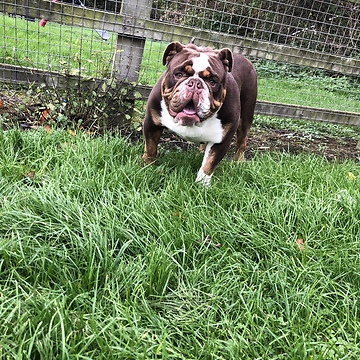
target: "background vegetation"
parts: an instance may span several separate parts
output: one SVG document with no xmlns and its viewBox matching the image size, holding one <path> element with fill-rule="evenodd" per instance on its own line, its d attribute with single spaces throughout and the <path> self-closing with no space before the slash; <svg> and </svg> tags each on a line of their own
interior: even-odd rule
<svg viewBox="0 0 360 360">
<path fill-rule="evenodd" d="M 63 74 L 74 75 L 78 75 L 95 78 L 99 76 L 107 76 L 111 71 L 112 60 L 114 52 L 114 41 L 116 41 L 116 37 L 113 33 L 109 40 L 105 42 L 101 38 L 95 31 L 90 29 L 72 26 L 59 25 L 54 23 L 48 22 L 45 27 L 39 27 L 39 19 L 33 19 L 30 21 L 15 17 L 10 17 L 2 13 L 0 17 L 2 24 L 0 27 L 0 63 L 19 65 L 26 67 L 30 67 L 53 71 L 57 71 Z"/>
</svg>

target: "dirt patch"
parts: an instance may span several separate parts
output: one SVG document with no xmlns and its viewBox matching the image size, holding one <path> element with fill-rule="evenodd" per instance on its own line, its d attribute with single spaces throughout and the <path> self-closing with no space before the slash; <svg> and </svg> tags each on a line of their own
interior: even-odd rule
<svg viewBox="0 0 360 360">
<path fill-rule="evenodd" d="M 303 152 L 313 153 L 323 157 L 330 161 L 337 161 L 341 162 L 350 159 L 360 162 L 360 150 L 356 148 L 357 144 L 357 140 L 348 138 L 331 136 L 326 135 L 312 134 L 284 129 L 280 130 L 266 127 L 253 127 L 250 134 L 249 138 L 247 151 L 249 156 L 256 151 L 279 151 L 297 154 Z"/>
<path fill-rule="evenodd" d="M 245 157 L 249 159 L 259 152 L 274 152 L 274 151 L 294 154 L 298 154 L 303 152 L 315 154 L 323 157 L 329 161 L 343 162 L 347 160 L 353 160 L 357 163 L 360 163 L 360 149 L 356 149 L 358 140 L 353 138 L 340 137 L 317 134 L 312 134 L 308 132 L 294 131 L 286 129 L 277 129 L 266 126 L 257 125 L 253 127 L 250 132 Z M 166 130 L 161 139 L 161 145 L 167 148 L 182 149 L 186 150 L 195 146 L 183 140 Z M 142 134 L 138 132 L 137 136 L 133 134 L 132 139 L 141 140 Z M 234 143 L 229 153 L 232 154 L 235 150 Z"/>
<path fill-rule="evenodd" d="M 297 154 L 302 152 L 306 152 L 319 155 L 330 161 L 335 161 L 342 162 L 346 160 L 353 160 L 358 163 L 360 162 L 360 150 L 356 148 L 358 140 L 354 138 L 349 138 L 338 136 L 332 136 L 319 133 L 315 133 L 299 131 L 295 131 L 287 129 L 277 129 L 270 126 L 262 126 L 261 124 L 252 127 L 249 138 L 246 154 L 246 158 L 251 158 L 257 152 L 261 152 L 276 151 Z M 8 94 L 0 93 L 0 117 L 4 118 L 2 125 L 4 129 L 15 126 L 25 129 L 37 128 L 42 123 L 41 119 L 45 108 L 35 101 L 20 95 Z M 169 132 L 165 131 L 161 139 L 162 146 L 178 149 L 187 149 L 193 146 Z M 120 132 L 134 141 L 142 141 L 142 135 L 141 131 L 136 131 L 127 127 L 123 127 Z"/>
</svg>

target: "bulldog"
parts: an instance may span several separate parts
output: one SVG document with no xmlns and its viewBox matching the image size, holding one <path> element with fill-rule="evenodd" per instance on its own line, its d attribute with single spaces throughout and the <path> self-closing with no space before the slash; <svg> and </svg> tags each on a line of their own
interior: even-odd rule
<svg viewBox="0 0 360 360">
<path fill-rule="evenodd" d="M 250 61 L 238 54 L 234 54 L 227 48 L 216 50 L 206 47 L 199 47 L 193 44 L 184 45 L 178 42 L 172 42 L 166 48 L 163 55 L 163 65 L 166 65 L 166 69 L 153 88 L 148 99 L 143 128 L 145 143 L 145 149 L 143 157 L 146 163 L 153 162 L 157 154 L 157 147 L 164 128 L 168 129 L 188 141 L 199 143 L 204 152 L 202 164 L 195 180 L 207 187 L 215 169 L 229 149 L 233 136 L 237 134 L 236 149 L 233 159 L 238 160 L 243 159 L 248 135 L 253 119 L 257 93 L 257 76 L 254 68 Z"/>
</svg>

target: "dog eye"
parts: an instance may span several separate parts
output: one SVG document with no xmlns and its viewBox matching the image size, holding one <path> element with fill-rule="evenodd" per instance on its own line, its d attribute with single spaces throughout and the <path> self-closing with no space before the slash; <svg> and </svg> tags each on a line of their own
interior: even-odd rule
<svg viewBox="0 0 360 360">
<path fill-rule="evenodd" d="M 179 79 L 183 77 L 183 74 L 180 72 L 179 72 L 175 74 L 175 77 Z"/>
<path fill-rule="evenodd" d="M 214 79 L 210 79 L 209 82 L 211 86 L 215 86 L 216 85 L 216 81 Z"/>
</svg>

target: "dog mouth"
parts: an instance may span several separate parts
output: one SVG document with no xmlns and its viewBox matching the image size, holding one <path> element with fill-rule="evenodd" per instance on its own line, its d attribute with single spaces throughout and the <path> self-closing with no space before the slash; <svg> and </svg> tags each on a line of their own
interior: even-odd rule
<svg viewBox="0 0 360 360">
<path fill-rule="evenodd" d="M 176 111 L 170 109 L 170 115 L 174 117 L 175 118 L 175 122 L 182 126 L 194 126 L 200 124 L 201 120 L 198 114 L 194 103 L 191 99 L 183 108 Z"/>
<path fill-rule="evenodd" d="M 187 115 L 193 115 L 197 113 L 196 111 L 194 102 L 191 100 L 185 107 L 182 112 L 186 114 Z"/>
</svg>

